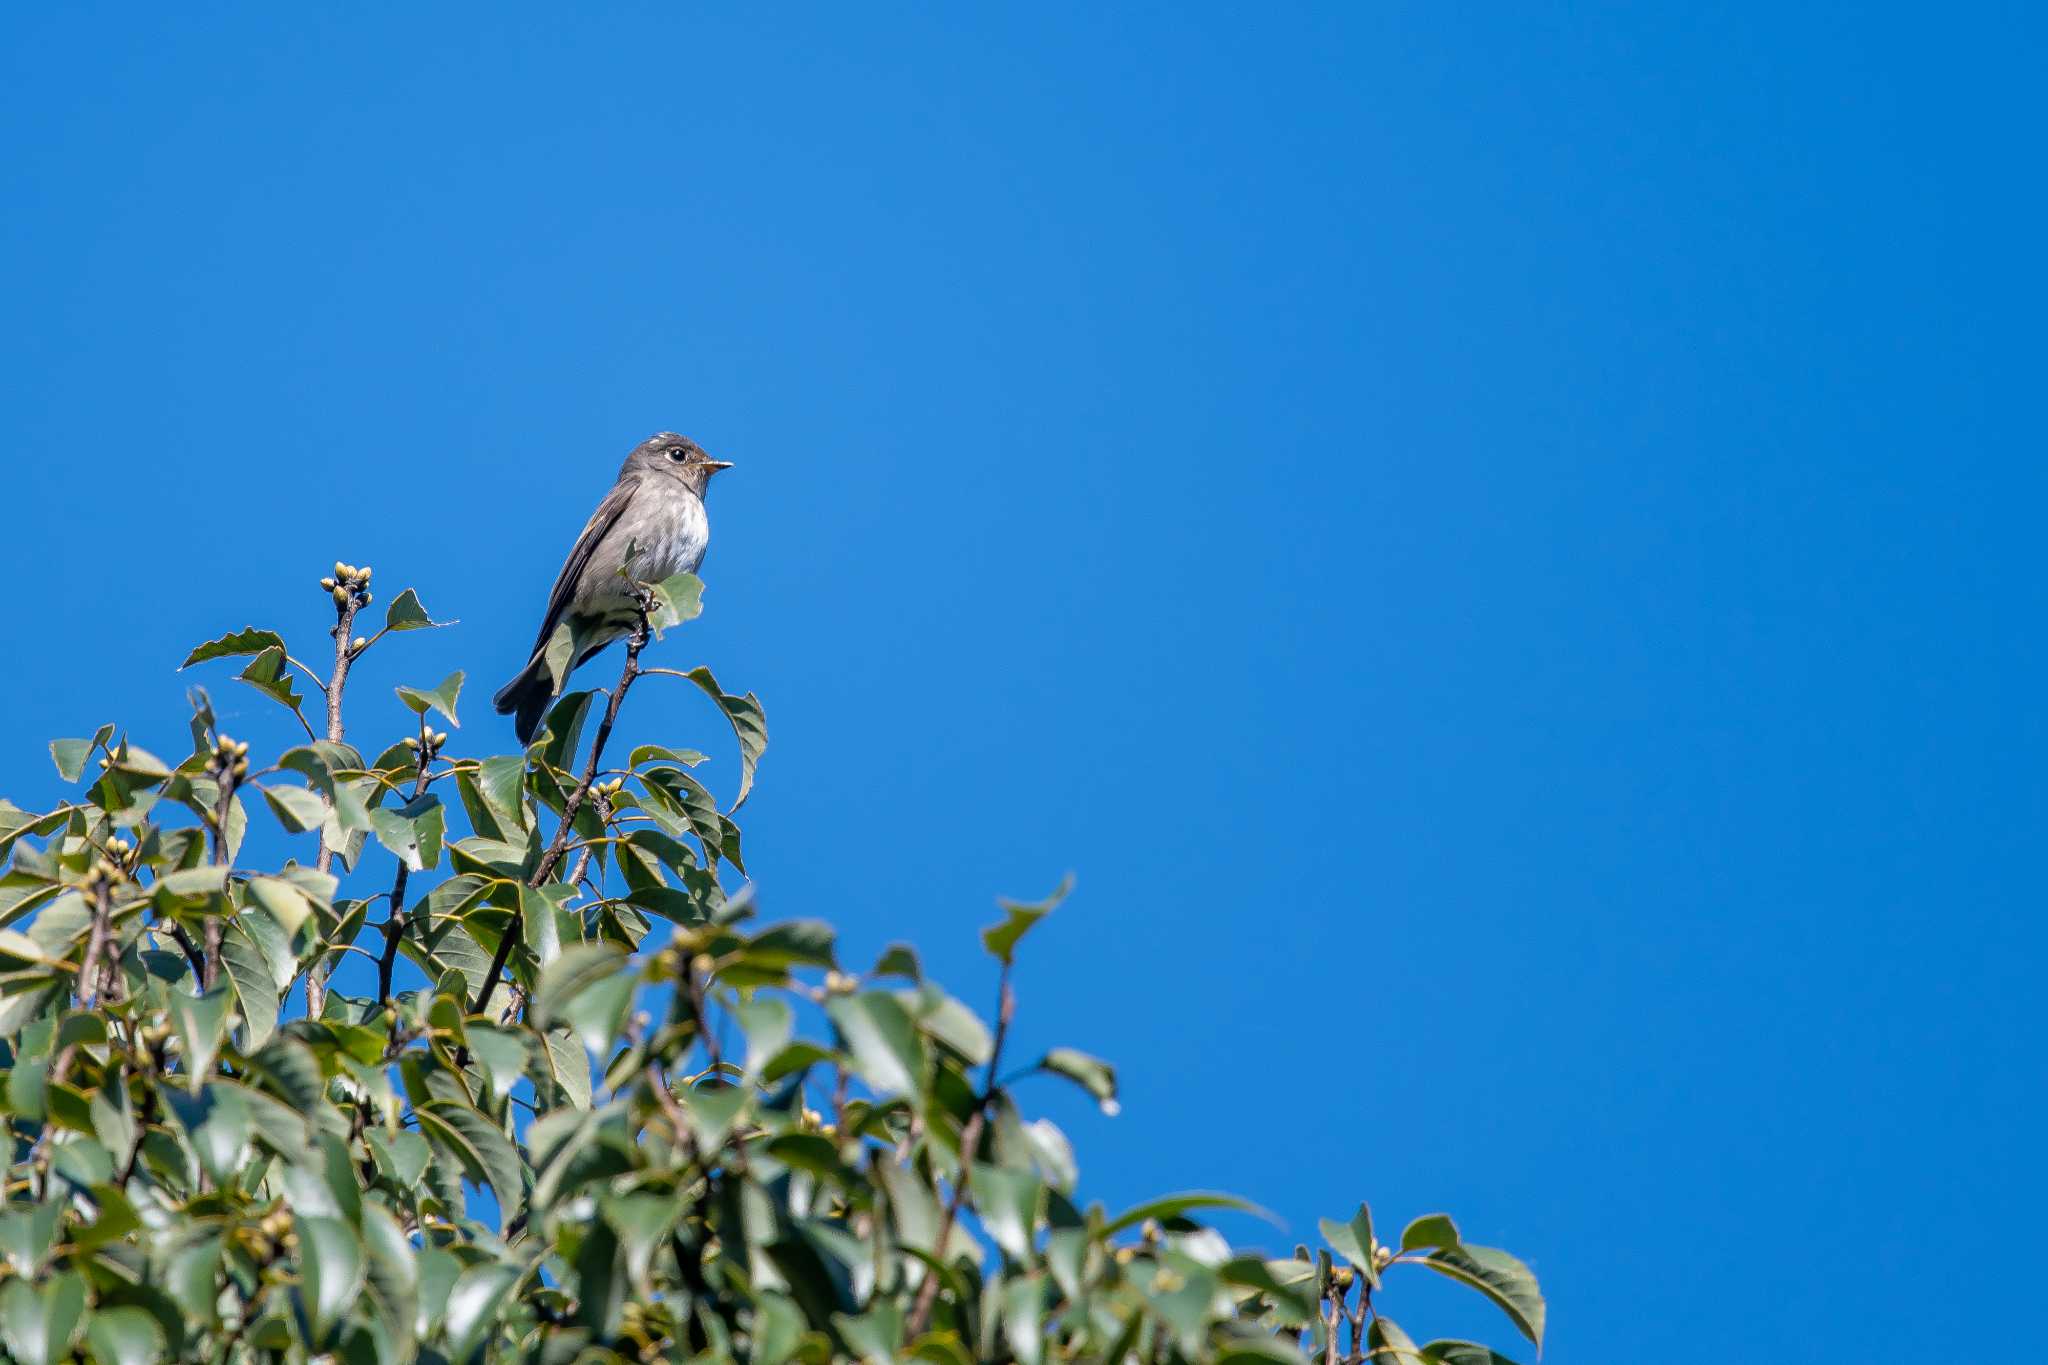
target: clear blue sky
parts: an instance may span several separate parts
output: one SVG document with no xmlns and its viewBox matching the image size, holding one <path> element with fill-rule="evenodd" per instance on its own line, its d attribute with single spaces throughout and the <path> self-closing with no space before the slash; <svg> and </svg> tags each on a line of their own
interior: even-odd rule
<svg viewBox="0 0 2048 1365">
<path fill-rule="evenodd" d="M 1705 1362 L 1745 1353 L 1884 1359 L 2036 1335 L 2043 863 L 2040 22 L 2031 6 L 582 6 L 14 6 L 1 24 L 0 441 L 8 474 L 11 666 L 0 673 L 0 789 L 21 802 L 55 796 L 43 741 L 117 719 L 159 750 L 180 746 L 184 648 L 247 622 L 319 640 L 318 577 L 336 557 L 370 564 L 462 627 L 396 642 L 362 679 L 357 734 L 396 735 L 391 685 L 473 670 L 466 742 L 512 747 L 483 694 L 515 668 L 560 555 L 634 440 L 673 425 L 739 465 L 715 487 L 706 616 L 661 652 L 762 694 L 774 740 L 744 825 L 767 909 L 842 921 L 854 960 L 903 937 L 969 999 L 991 988 L 973 937 L 999 893 L 1037 895 L 1074 870 L 1079 893 L 1033 943 L 1021 981 L 1023 1044 L 1076 1043 L 1124 1064 L 1122 1118 L 1043 1096 L 1077 1136 L 1086 1187 L 1110 1202 L 1177 1186 L 1242 1189 L 1303 1233 L 1364 1195 L 1393 1221 L 1438 1208 L 1535 1264 L 1552 1299 L 1551 1360 Z M 1394 1287 L 1388 1309 L 1420 1331 L 1499 1328 L 1432 1285 Z M 718 741 L 713 717 L 677 693 L 635 704 L 633 738 Z M 231 728 L 284 741 L 266 702 L 218 678 Z"/>
</svg>

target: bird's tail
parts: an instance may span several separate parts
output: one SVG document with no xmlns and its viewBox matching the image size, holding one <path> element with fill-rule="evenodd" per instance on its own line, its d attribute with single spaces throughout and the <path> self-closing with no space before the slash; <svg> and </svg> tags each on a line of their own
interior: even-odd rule
<svg viewBox="0 0 2048 1365">
<path fill-rule="evenodd" d="M 523 671 L 494 695 L 494 707 L 499 714 L 515 715 L 515 731 L 522 746 L 530 744 L 544 714 L 555 695 L 554 678 L 543 653 L 536 653 Z"/>
</svg>

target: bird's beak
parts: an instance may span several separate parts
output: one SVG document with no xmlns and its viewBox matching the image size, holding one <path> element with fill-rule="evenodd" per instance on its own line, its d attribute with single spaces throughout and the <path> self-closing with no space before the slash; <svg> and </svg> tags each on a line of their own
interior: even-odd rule
<svg viewBox="0 0 2048 1365">
<path fill-rule="evenodd" d="M 732 462 L 710 459 L 706 459 L 703 463 L 709 473 L 715 473 L 732 467 Z"/>
</svg>

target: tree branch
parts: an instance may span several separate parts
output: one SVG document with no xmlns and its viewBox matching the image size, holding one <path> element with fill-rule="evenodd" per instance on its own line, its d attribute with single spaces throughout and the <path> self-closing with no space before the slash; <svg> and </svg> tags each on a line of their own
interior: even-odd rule
<svg viewBox="0 0 2048 1365">
<path fill-rule="evenodd" d="M 626 657 L 619 683 L 613 692 L 579 782 L 566 801 L 562 818 L 556 833 L 527 884 L 536 889 L 545 884 L 566 854 L 575 822 L 591 792 L 607 744 L 628 691 L 641 672 L 638 661 L 650 637 L 649 606 L 643 594 L 638 625 L 628 638 Z M 516 912 L 501 939 L 489 969 L 469 1013 L 482 1013 L 504 972 L 513 947 L 523 934 L 522 915 Z"/>
<path fill-rule="evenodd" d="M 947 1245 L 965 1198 L 969 1181 L 969 1167 L 985 1126 L 987 1107 L 999 1091 L 998 1080 L 1000 1058 L 1015 1008 L 1010 965 L 1005 962 L 1001 971 L 997 1025 L 983 1090 L 977 1100 L 973 1113 L 962 1129 L 958 1175 L 933 1242 L 932 1260 L 943 1265 Z M 923 1333 L 931 1315 L 940 1282 L 936 1269 L 928 1269 L 905 1331 L 905 1340 L 914 1340 Z"/>
<path fill-rule="evenodd" d="M 326 740 L 337 745 L 344 741 L 343 696 L 352 663 L 363 653 L 352 646 L 352 631 L 357 613 L 373 601 L 367 589 L 372 572 L 366 568 L 351 577 L 342 577 L 347 566 L 336 564 L 337 581 L 330 590 L 336 598 L 337 621 L 332 633 L 335 646 L 334 665 L 324 688 L 326 707 Z M 324 955 L 307 972 L 307 1016 L 318 1019 L 323 1009 L 328 969 Z M 329 843 L 324 824 L 316 860 L 316 869 L 323 874 L 330 873 L 336 850 Z"/>
<path fill-rule="evenodd" d="M 383 928 L 385 940 L 379 963 L 377 1003 L 381 1004 L 390 998 L 395 961 L 407 924 L 405 898 L 410 868 L 401 858 L 398 864 L 389 901 L 388 916 Z M 427 726 L 425 712 L 419 716 L 420 734 L 419 765 L 411 799 L 416 801 L 426 790 L 429 782 L 428 771 L 434 752 L 431 732 Z"/>
</svg>

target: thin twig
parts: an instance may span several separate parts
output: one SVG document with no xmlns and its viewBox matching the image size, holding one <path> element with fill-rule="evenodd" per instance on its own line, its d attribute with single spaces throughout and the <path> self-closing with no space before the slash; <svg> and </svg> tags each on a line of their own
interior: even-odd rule
<svg viewBox="0 0 2048 1365">
<path fill-rule="evenodd" d="M 961 1134 L 958 1173 L 933 1244 L 932 1260 L 943 1266 L 949 1238 L 957 1220 L 969 1183 L 969 1167 L 985 1126 L 987 1108 L 999 1091 L 998 1080 L 1000 1058 L 1015 1008 L 1015 997 L 1010 978 L 1011 966 L 1006 962 L 1001 970 L 997 1024 L 984 1087 Z M 940 1281 L 936 1269 L 927 1272 L 905 1332 L 905 1340 L 914 1340 L 924 1332 L 933 1309 Z"/>
<path fill-rule="evenodd" d="M 334 666 L 324 690 L 326 706 L 326 739 L 337 746 L 344 741 L 343 696 L 351 665 L 361 652 L 351 648 L 353 623 L 367 596 L 360 584 L 350 584 L 344 602 L 337 606 L 337 622 L 332 632 L 335 645 Z M 325 986 L 328 968 L 323 956 L 309 969 L 306 989 L 308 1017 L 318 1018 L 324 1006 Z M 323 874 L 329 874 L 337 850 L 330 844 L 324 824 L 316 860 L 316 869 Z"/>
<path fill-rule="evenodd" d="M 390 998 L 395 961 L 407 924 L 405 897 L 410 869 L 405 860 L 399 859 L 392 890 L 389 894 L 388 916 L 383 928 L 385 940 L 379 963 L 377 1000 L 380 1005 Z M 411 800 L 418 800 L 428 786 L 428 770 L 432 755 L 432 737 L 423 711 L 420 716 L 420 745 L 418 769 Z"/>
<path fill-rule="evenodd" d="M 536 889 L 545 884 L 565 855 L 576 818 L 592 790 L 604 751 L 628 691 L 641 672 L 638 660 L 650 637 L 648 603 L 642 599 L 639 624 L 628 638 L 625 663 L 619 682 L 611 696 L 581 778 L 565 804 L 563 815 L 553 840 L 527 883 Z M 522 937 L 522 916 L 516 911 L 499 942 L 493 960 L 469 1013 L 482 1013 L 503 974 L 513 946 Z"/>
</svg>

